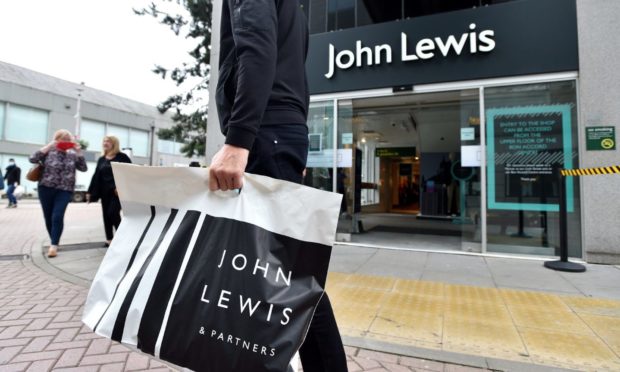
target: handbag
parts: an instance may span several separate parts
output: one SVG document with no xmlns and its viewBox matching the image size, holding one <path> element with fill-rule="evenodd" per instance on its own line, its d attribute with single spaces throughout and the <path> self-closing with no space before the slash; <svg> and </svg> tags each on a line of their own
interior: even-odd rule
<svg viewBox="0 0 620 372">
<path fill-rule="evenodd" d="M 33 182 L 37 182 L 41 180 L 44 168 L 43 164 L 44 163 L 40 162 L 39 163 L 33 166 L 28 172 L 26 176 L 28 180 Z"/>
<path fill-rule="evenodd" d="M 296 371 L 296 355 L 304 339 L 317 304 L 323 294 L 332 246 L 335 236 L 342 195 L 261 176 L 245 174 L 242 192 L 212 192 L 207 189 L 209 169 L 148 167 L 113 163 L 113 172 L 124 214 L 122 222 L 93 281 L 83 313 L 83 322 L 97 334 L 124 344 L 160 359 L 197 372 L 241 372 Z"/>
</svg>

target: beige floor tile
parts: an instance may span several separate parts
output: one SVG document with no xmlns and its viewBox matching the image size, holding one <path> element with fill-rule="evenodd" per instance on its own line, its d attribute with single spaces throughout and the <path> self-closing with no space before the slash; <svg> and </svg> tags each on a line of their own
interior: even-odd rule
<svg viewBox="0 0 620 372">
<path fill-rule="evenodd" d="M 605 370 L 616 371 L 620 370 L 620 360 L 602 340 L 594 335 L 589 335 L 524 328 L 518 328 L 521 334 L 528 350 L 534 361 L 538 363 L 547 364 L 583 370 Z"/>
</svg>

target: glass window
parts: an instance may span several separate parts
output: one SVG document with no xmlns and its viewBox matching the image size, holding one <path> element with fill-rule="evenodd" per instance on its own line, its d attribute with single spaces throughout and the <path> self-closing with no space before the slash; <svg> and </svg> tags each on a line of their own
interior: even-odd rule
<svg viewBox="0 0 620 372">
<path fill-rule="evenodd" d="M 44 111 L 26 107 L 13 105 L 9 105 L 6 120 L 6 139 L 10 141 L 38 144 L 46 144 L 48 137 L 48 113 Z"/>
<path fill-rule="evenodd" d="M 3 139 L 4 130 L 5 114 L 5 103 L 1 102 L 0 103 L 0 139 Z"/>
<path fill-rule="evenodd" d="M 102 142 L 105 135 L 105 123 L 89 120 L 83 119 L 81 123 L 80 130 L 80 138 L 88 142 L 88 146 L 87 151 L 94 151 L 98 152 L 102 151 Z"/>
<path fill-rule="evenodd" d="M 560 178 L 558 173 L 561 168 L 571 169 L 579 167 L 578 146 L 578 123 L 575 81 L 491 88 L 485 89 L 488 170 L 487 185 L 488 191 L 487 234 L 489 251 L 554 256 L 559 245 L 559 192 Z M 579 182 L 573 176 L 562 179 L 566 184 L 566 199 L 568 214 L 568 247 L 570 256 L 581 257 L 581 223 Z"/>
<path fill-rule="evenodd" d="M 314 34 L 372 24 L 386 22 L 458 10 L 467 9 L 498 4 L 516 0 L 302 0 L 302 6 L 308 15 L 310 27 L 310 33 Z"/>
<path fill-rule="evenodd" d="M 125 127 L 112 125 L 108 125 L 107 131 L 107 135 L 111 135 L 117 137 L 119 141 L 121 149 L 129 147 L 129 128 Z"/>
<path fill-rule="evenodd" d="M 310 0 L 310 14 L 309 25 L 310 33 L 314 34 L 326 32 L 327 26 L 327 0 Z"/>
<path fill-rule="evenodd" d="M 333 191 L 333 184 L 332 177 L 334 161 L 333 133 L 334 129 L 334 106 L 332 101 L 325 102 L 313 103 L 310 106 L 308 118 L 309 142 L 310 142 L 306 173 L 304 180 L 304 184 L 319 189 Z"/>
<path fill-rule="evenodd" d="M 367 8 L 365 0 L 357 0 L 356 9 L 356 23 L 358 27 L 361 26 L 372 24 L 374 23 Z"/>
<path fill-rule="evenodd" d="M 350 28 L 355 27 L 355 0 L 329 0 L 328 23 L 328 31 Z"/>
<path fill-rule="evenodd" d="M 403 0 L 362 0 L 357 2 L 358 10 L 357 8 L 358 25 L 362 25 L 374 23 L 379 23 L 392 21 L 402 19 L 402 4 Z M 408 0 L 404 2 L 414 2 L 413 0 Z"/>
<path fill-rule="evenodd" d="M 162 153 L 171 154 L 173 150 L 173 142 L 171 141 L 159 139 L 157 141 L 157 146 L 158 152 Z"/>
<path fill-rule="evenodd" d="M 149 132 L 135 129 L 131 129 L 130 134 L 130 147 L 132 148 L 134 156 L 147 157 L 149 154 Z"/>
</svg>

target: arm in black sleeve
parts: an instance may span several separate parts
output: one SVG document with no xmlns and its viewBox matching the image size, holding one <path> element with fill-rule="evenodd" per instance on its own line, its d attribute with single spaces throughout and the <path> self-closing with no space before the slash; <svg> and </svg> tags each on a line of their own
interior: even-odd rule
<svg viewBox="0 0 620 372">
<path fill-rule="evenodd" d="M 251 149 L 253 143 L 257 133 L 270 96 L 275 78 L 277 61 L 277 45 L 278 23 L 275 0 L 226 0 L 231 11 L 230 15 L 236 52 L 238 60 L 237 87 L 226 139 L 226 144 Z"/>
<path fill-rule="evenodd" d="M 93 196 L 93 197 L 98 193 L 99 171 L 100 164 L 103 158 L 104 157 L 100 157 L 97 162 L 97 165 L 95 166 L 95 170 L 91 179 L 91 181 L 87 192 Z"/>
<path fill-rule="evenodd" d="M 118 155 L 117 161 L 121 163 L 132 163 L 131 159 L 124 153 L 119 153 Z"/>
</svg>

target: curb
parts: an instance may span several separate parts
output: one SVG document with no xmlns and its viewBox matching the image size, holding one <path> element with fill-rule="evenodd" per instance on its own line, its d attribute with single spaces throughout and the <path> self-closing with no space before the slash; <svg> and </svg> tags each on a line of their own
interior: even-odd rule
<svg viewBox="0 0 620 372">
<path fill-rule="evenodd" d="M 523 362 L 472 355 L 440 350 L 436 350 L 424 348 L 394 344 L 375 340 L 371 340 L 357 337 L 342 336 L 343 343 L 347 346 L 363 349 L 410 357 L 453 364 L 486 369 L 497 371 L 532 372 L 567 372 L 576 370 L 555 367 Z"/>
<path fill-rule="evenodd" d="M 60 269 L 50 263 L 47 257 L 45 257 L 43 248 L 45 239 L 34 242 L 29 249 L 25 247 L 25 249 L 30 256 L 33 264 L 43 271 L 53 276 L 69 283 L 74 284 L 86 289 L 90 289 L 91 282 L 85 279 L 75 276 Z"/>
</svg>

